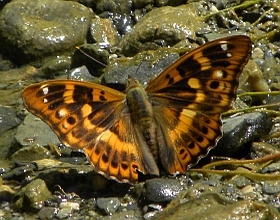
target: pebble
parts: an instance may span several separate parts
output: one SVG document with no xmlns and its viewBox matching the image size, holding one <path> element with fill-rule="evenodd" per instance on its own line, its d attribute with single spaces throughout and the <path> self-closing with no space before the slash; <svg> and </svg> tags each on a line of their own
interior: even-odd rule
<svg viewBox="0 0 280 220">
<path fill-rule="evenodd" d="M 212 150 L 211 154 L 222 156 L 231 156 L 231 157 L 244 155 L 250 150 L 246 148 L 246 144 L 251 142 L 257 139 L 262 136 L 267 135 L 270 131 L 272 127 L 272 122 L 270 117 L 267 113 L 263 112 L 255 112 L 251 113 L 247 113 L 242 115 L 227 119 L 223 120 L 223 134 L 222 138 L 218 141 L 217 146 Z"/>
<path fill-rule="evenodd" d="M 36 180 L 32 181 L 24 187 L 19 190 L 15 195 L 13 199 L 13 209 L 16 210 L 21 210 L 35 212 L 33 211 L 38 211 L 43 207 L 44 201 L 51 197 L 51 193 L 48 189 L 44 181 L 40 179 L 34 179 Z"/>
<path fill-rule="evenodd" d="M 168 179 L 159 179 L 155 179 L 147 180 L 145 183 L 143 192 L 143 196 L 146 202 L 155 203 L 164 203 L 169 202 L 177 196 L 183 188 L 181 184 L 178 180 Z"/>
<path fill-rule="evenodd" d="M 264 193 L 269 194 L 276 194 L 280 193 L 280 182 L 278 181 L 265 181 L 263 184 L 263 188 L 262 188 L 264 192 Z"/>
<path fill-rule="evenodd" d="M 98 198 L 96 201 L 96 205 L 101 211 L 107 215 L 111 215 L 117 211 L 121 204 L 118 198 L 110 197 L 108 198 Z"/>
</svg>

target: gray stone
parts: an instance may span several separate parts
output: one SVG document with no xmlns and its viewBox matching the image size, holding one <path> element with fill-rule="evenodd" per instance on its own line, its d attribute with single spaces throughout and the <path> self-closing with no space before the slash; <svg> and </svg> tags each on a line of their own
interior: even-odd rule
<svg viewBox="0 0 280 220">
<path fill-rule="evenodd" d="M 115 85 L 115 88 L 122 90 L 126 88 L 127 82 L 128 76 L 129 76 L 139 81 L 141 85 L 146 86 L 148 82 L 160 73 L 166 68 L 174 62 L 180 57 L 178 53 L 165 50 L 167 49 L 160 49 L 156 51 L 149 53 L 144 52 L 140 53 L 131 59 L 120 59 L 113 63 L 112 61 L 109 67 L 105 68 L 104 81 L 105 84 L 110 86 Z"/>
<path fill-rule="evenodd" d="M 263 202 L 243 201 L 239 201 L 234 203 L 227 200 L 217 194 L 211 193 L 206 193 L 196 198 L 192 199 L 186 202 L 178 203 L 169 206 L 161 213 L 152 218 L 154 220 L 162 220 L 169 219 L 184 220 L 205 219 L 209 220 L 224 219 L 279 219 L 280 217 L 279 213 L 276 208 L 272 207 L 268 205 Z"/>
<path fill-rule="evenodd" d="M 24 124 L 23 122 L 18 128 L 17 133 L 15 137 L 18 143 L 22 146 L 36 145 L 43 146 L 48 146 L 49 143 L 57 144 L 61 143 L 60 142 L 56 135 L 55 135 L 47 124 L 43 122 L 38 118 L 31 114 L 27 114 L 27 115 L 24 120 Z"/>
<path fill-rule="evenodd" d="M 86 66 L 91 75 L 99 77 L 103 72 L 104 66 L 108 65 L 109 59 L 109 54 L 107 50 L 101 48 L 100 46 L 91 44 L 84 44 L 79 47 L 79 50 L 76 50 L 72 58 L 72 61 L 71 68 L 75 68 L 84 65 Z"/>
<path fill-rule="evenodd" d="M 21 123 L 21 119 L 19 118 L 18 117 L 15 111 L 12 110 L 12 108 L 3 106 L 0 106 L 0 134 L 1 134 L 6 131 L 17 126 Z"/>
<path fill-rule="evenodd" d="M 51 154 L 47 149 L 41 146 L 35 145 L 30 146 L 24 147 L 15 152 L 11 157 L 11 160 L 14 161 L 26 161 L 24 162 L 31 161 L 48 158 L 50 158 Z"/>
<path fill-rule="evenodd" d="M 151 40 L 158 40 L 165 46 L 172 46 L 187 38 L 194 38 L 196 31 L 205 26 L 205 25 L 202 21 L 200 22 L 196 15 L 196 11 L 199 5 L 200 4 L 194 3 L 189 4 L 176 7 L 167 7 L 169 6 L 158 8 L 153 10 L 147 14 L 136 24 L 131 32 L 125 35 L 121 43 L 122 52 L 126 56 L 132 56 L 141 51 L 148 49 L 155 49 L 161 47 L 153 42 L 151 44 Z"/>
<path fill-rule="evenodd" d="M 38 213 L 39 220 L 40 219 L 54 219 L 54 218 L 56 215 L 58 211 L 58 209 L 54 207 L 43 207 Z"/>
<path fill-rule="evenodd" d="M 254 113 L 249 113 L 234 117 L 223 120 L 223 134 L 222 138 L 218 141 L 217 145 L 212 151 L 213 155 L 226 156 L 230 156 L 232 157 L 237 156 L 241 156 L 240 152 L 244 151 L 247 143 L 250 143 L 258 138 L 268 134 L 272 127 L 272 122 L 270 117 L 267 113 L 263 112 L 252 112 Z"/>
<path fill-rule="evenodd" d="M 110 198 L 98 198 L 96 202 L 96 206 L 103 212 L 108 215 L 111 215 L 116 212 L 120 205 L 120 202 L 118 198 L 110 197 L 112 198 L 108 197 Z"/>
<path fill-rule="evenodd" d="M 10 202 L 11 201 L 13 196 L 15 195 L 15 191 L 12 189 L 7 185 L 1 185 L 0 188 L 0 202 L 6 201 Z"/>
<path fill-rule="evenodd" d="M 70 70 L 69 73 L 69 79 L 83 81 L 92 81 L 94 79 L 92 75 L 89 72 L 86 66 L 83 65 L 83 66 L 78 67 Z"/>
<path fill-rule="evenodd" d="M 13 199 L 13 208 L 16 210 L 21 210 L 34 212 L 35 210 L 38 211 L 42 208 L 43 205 L 45 200 L 49 198 L 51 195 L 44 181 L 40 179 L 35 179 L 24 187 L 17 193 L 16 194 Z"/>
<path fill-rule="evenodd" d="M 96 1 L 96 13 L 102 18 L 108 18 L 112 20 L 114 25 L 120 34 L 124 34 L 132 29 L 133 23 L 132 16 L 131 18 L 132 5 L 132 1 L 122 0 L 114 1 L 116 0 L 98 0 L 100 1 Z"/>
<path fill-rule="evenodd" d="M 0 48 L 7 55 L 11 57 L 20 63 L 25 63 L 34 60 L 43 58 L 47 56 L 56 54 L 62 51 L 73 51 L 76 45 L 82 44 L 85 39 L 90 24 L 90 20 L 93 15 L 92 11 L 88 8 L 76 2 L 71 1 L 51 0 L 43 0 L 39 1 L 35 0 L 24 0 L 22 1 L 13 1 L 5 6 L 0 13 Z"/>
<path fill-rule="evenodd" d="M 43 74 L 49 78 L 52 78 L 58 75 L 59 74 L 65 74 L 66 71 L 70 69 L 71 65 L 71 57 L 62 55 L 63 56 L 57 56 L 50 59 L 45 62 L 44 63 L 40 69 L 40 70 Z"/>
<path fill-rule="evenodd" d="M 168 179 L 152 179 L 146 181 L 145 184 L 143 192 L 143 196 L 147 202 L 160 203 L 170 202 L 173 199 L 178 195 L 183 188 L 179 181 L 178 180 Z"/>
<path fill-rule="evenodd" d="M 280 190 L 280 182 L 278 181 L 265 181 L 263 185 L 263 192 L 267 194 L 279 194 Z"/>
<path fill-rule="evenodd" d="M 90 37 L 92 42 L 95 43 L 96 43 L 102 47 L 108 47 L 113 46 L 117 43 L 118 39 L 118 34 L 116 30 L 115 30 L 112 22 L 110 19 L 100 18 L 99 16 L 95 16 L 94 20 L 93 18 L 90 27 Z"/>
</svg>

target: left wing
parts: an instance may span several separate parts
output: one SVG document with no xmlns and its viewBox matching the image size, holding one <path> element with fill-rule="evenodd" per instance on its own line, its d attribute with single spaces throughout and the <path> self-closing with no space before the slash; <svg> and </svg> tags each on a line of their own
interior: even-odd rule
<svg viewBox="0 0 280 220">
<path fill-rule="evenodd" d="M 113 89 L 101 85 L 69 80 L 56 80 L 52 81 L 47 81 L 29 86 L 22 93 L 23 100 L 27 110 L 39 117 L 47 123 L 65 145 L 78 149 L 83 149 L 87 157 L 93 166 L 94 170 L 108 178 L 113 179 L 119 182 L 134 183 L 138 182 L 138 170 L 144 174 L 159 175 L 159 171 L 156 163 L 150 151 L 146 145 L 139 132 L 131 122 L 130 115 L 126 101 L 126 95 Z"/>
</svg>

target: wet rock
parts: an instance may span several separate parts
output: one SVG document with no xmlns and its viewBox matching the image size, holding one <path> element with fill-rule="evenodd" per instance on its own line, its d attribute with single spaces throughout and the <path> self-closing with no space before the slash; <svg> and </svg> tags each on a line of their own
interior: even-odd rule
<svg viewBox="0 0 280 220">
<path fill-rule="evenodd" d="M 278 163 L 273 163 L 268 165 L 268 166 L 262 168 L 259 172 L 262 173 L 271 173 L 280 172 L 280 162 L 276 162 Z"/>
<path fill-rule="evenodd" d="M 142 195 L 143 182 L 132 186 L 127 186 L 123 189 L 124 184 L 118 184 L 92 172 L 92 166 L 83 162 L 84 157 L 77 155 L 81 159 L 76 160 L 77 153 L 73 154 L 71 148 L 66 149 L 59 146 L 59 150 L 49 151 L 61 161 L 51 159 L 39 160 L 25 164 L 19 161 L 13 163 L 8 167 L 0 164 L 0 172 L 3 177 L 4 184 L 16 191 L 20 190 L 19 183 L 23 185 L 28 183 L 34 178 L 43 179 L 48 187 L 53 193 L 51 197 L 44 202 L 45 207 L 37 215 L 26 211 L 15 212 L 7 202 L 0 203 L 0 215 L 5 219 L 57 219 L 61 218 L 84 219 L 137 219 L 150 218 L 165 209 L 165 205 L 169 202 L 147 204 Z M 110 74 L 106 74 L 102 83 L 111 85 L 116 82 L 125 87 L 127 75 L 134 74 L 133 78 L 140 79 L 141 83 L 145 86 L 160 70 L 154 72 L 154 67 L 166 56 L 165 64 L 169 66 L 170 53 L 178 58 L 184 51 L 174 49 L 185 47 L 189 48 L 198 46 L 193 42 L 202 43 L 208 40 L 205 33 L 218 32 L 216 38 L 221 36 L 225 29 L 220 29 L 216 23 L 217 15 L 208 20 L 204 20 L 204 16 L 217 11 L 218 3 L 223 4 L 219 9 L 228 8 L 229 4 L 225 1 L 213 1 L 194 3 L 198 5 L 199 15 L 194 8 L 190 13 L 195 13 L 195 18 L 190 22 L 195 26 L 199 24 L 199 19 L 208 26 L 201 31 L 191 27 L 191 31 L 196 31 L 196 35 L 188 36 L 181 41 L 180 33 L 184 33 L 184 26 L 185 18 L 179 19 L 182 23 L 179 29 L 170 27 L 167 31 L 159 29 L 155 41 L 152 41 L 156 27 L 155 23 L 165 22 L 164 14 L 155 14 L 150 24 L 155 28 L 151 29 L 143 24 L 142 30 L 145 35 L 138 35 L 140 44 L 152 50 L 162 46 L 168 46 L 169 42 L 177 42 L 171 50 L 167 49 L 159 56 L 150 52 L 144 52 L 129 64 L 128 58 L 118 58 L 116 62 L 112 61 L 115 57 L 122 56 L 117 45 L 110 49 L 103 43 L 111 33 L 104 29 L 110 26 L 109 19 L 118 25 L 119 33 L 130 31 L 133 23 L 144 19 L 144 14 L 153 9 L 154 5 L 161 6 L 165 4 L 180 4 L 181 0 L 177 1 L 159 0 L 150 5 L 151 0 L 125 2 L 112 0 L 91 1 L 81 0 L 83 4 L 88 5 L 99 14 L 100 19 L 89 21 L 95 24 L 96 32 L 88 35 L 86 40 L 88 44 L 96 41 L 96 50 L 105 49 L 118 54 L 110 56 L 111 62 L 110 67 L 105 69 L 102 65 L 97 72 L 94 66 L 95 79 L 103 80 L 101 73 L 108 69 Z M 263 205 L 263 203 L 251 206 L 254 201 L 264 201 L 272 207 L 279 207 L 279 194 L 265 194 L 261 184 L 258 180 L 248 179 L 242 175 L 232 176 L 209 173 L 193 173 L 191 170 L 179 178 L 188 178 L 188 183 L 181 182 L 182 187 L 190 190 L 185 197 L 178 196 L 171 201 L 174 212 L 163 213 L 163 219 L 178 213 L 184 218 L 196 216 L 192 219 L 198 219 L 202 216 L 211 220 L 212 215 L 218 219 L 225 217 L 227 211 L 227 219 L 235 218 L 259 219 L 263 216 L 267 219 L 279 218 L 271 212 L 269 207 Z M 262 25 L 262 21 L 257 25 L 252 25 L 248 22 L 243 22 L 243 18 L 239 17 L 241 10 L 247 13 L 252 10 L 256 15 L 255 22 L 263 13 L 263 4 L 254 4 L 245 9 L 235 10 L 236 21 L 232 19 L 233 15 L 222 14 L 220 24 L 226 26 L 232 25 L 228 30 L 240 28 L 239 33 L 244 33 L 245 28 L 248 35 L 252 36 L 254 48 L 259 47 L 261 50 L 254 50 L 254 62 L 269 75 L 265 75 L 264 80 L 268 79 L 270 88 L 280 88 L 278 84 L 280 77 L 276 76 L 279 71 L 275 57 L 279 57 L 277 42 L 279 34 L 274 35 L 274 41 L 266 42 L 264 32 L 256 30 Z M 50 77 L 61 78 L 66 76 L 55 77 L 64 71 L 68 72 L 69 67 L 62 62 L 59 66 L 60 58 L 52 60 L 45 58 L 43 67 L 36 62 L 36 68 L 32 67 L 31 71 L 21 68 L 11 71 L 1 72 L 0 85 L 0 96 L 2 105 L 8 105 L 17 108 L 22 104 L 19 100 L 22 87 L 35 81 L 42 80 L 42 72 Z M 121 204 L 114 214 L 105 216 L 96 205 L 96 198 L 119 198 Z M 278 175 L 279 165 L 271 164 L 260 171 L 257 175 Z M 198 199 L 202 194 L 214 192 L 227 198 L 218 199 L 207 197 L 203 200 Z M 268 12 L 273 11 L 278 12 L 277 4 L 268 2 L 265 6 Z M 273 153 L 273 149 L 264 149 L 261 154 L 256 153 L 261 147 L 254 149 L 256 157 Z M 249 177 L 256 166 L 248 167 L 240 172 L 247 172 Z M 174 13 L 165 19 L 176 26 L 171 17 L 178 17 L 174 8 Z M 1 139 L 0 152 L 6 144 L 7 147 L 16 145 L 12 143 L 7 144 Z M 250 207 L 256 216 L 241 215 L 241 210 L 250 214 Z M 213 167 L 211 171 L 223 172 L 223 167 Z M 75 210 L 68 206 L 59 205 L 69 203 L 80 208 Z M 269 143 L 277 147 L 279 142 L 276 138 Z M 146 8 L 140 8 L 134 11 L 134 4 Z M 187 201 L 191 208 L 184 209 L 184 205 Z M 10 133 L 8 139 L 14 139 L 14 134 Z M 142 186 L 139 192 L 135 192 L 138 185 Z M 266 25 L 265 31 L 269 29 L 274 25 Z M 238 206 L 235 211 L 231 211 L 234 204 Z M 240 200 L 245 201 L 245 206 L 240 205 Z M 76 194 L 80 197 L 73 199 L 72 194 Z M 33 130 L 32 136 L 41 129 Z M 188 13 L 180 8 L 179 13 Z M 194 213 L 197 209 L 204 214 Z M 276 135 L 280 127 L 275 127 Z M 221 217 L 216 215 L 222 210 Z M 29 25 L 36 25 L 36 20 Z M 101 36 L 100 31 L 108 36 Z M 236 167 L 230 165 L 231 171 Z M 61 163 L 66 160 L 71 163 Z M 143 31 L 146 27 L 148 34 Z M 275 14 L 274 19 L 280 17 Z M 111 29 L 113 37 L 115 31 Z M 83 79 L 87 77 L 77 75 Z M 6 136 L 8 130 L 1 137 Z M 27 146 L 34 146 L 30 142 Z M 259 42 L 258 38 L 265 39 Z M 273 99 L 272 104 L 278 101 Z M 157 177 L 168 179 L 170 177 Z M 164 24 L 158 27 L 164 28 Z M 267 58 L 272 60 L 265 62 Z M 120 68 L 116 72 L 114 68 Z M 46 141 L 47 146 L 51 142 Z M 268 38 L 272 39 L 270 33 Z M 22 3 L 29 3 L 26 0 Z M 79 28 L 74 31 L 79 32 Z M 49 30 L 51 34 L 54 30 Z M 89 61 L 89 66 L 93 66 Z M 269 68 L 272 63 L 273 68 Z M 44 133 L 39 135 L 44 137 Z M 240 216 L 236 217 L 237 212 Z M 173 219 L 177 219 L 176 215 Z"/>
<path fill-rule="evenodd" d="M 22 122 L 21 120 L 17 115 L 15 111 L 14 111 L 9 107 L 0 106 L 0 134 L 1 134 L 6 131 L 17 126 Z"/>
<path fill-rule="evenodd" d="M 36 168 L 32 175 L 44 180 L 48 187 L 51 191 L 55 191 L 55 186 L 59 185 L 61 188 L 67 192 L 73 192 L 79 195 L 80 197 L 88 199 L 93 197 L 97 194 L 95 193 L 103 190 L 106 195 L 112 193 L 112 187 L 116 184 L 113 180 L 109 186 L 109 180 L 99 174 L 93 172 L 93 169 L 91 165 L 86 165 L 82 164 L 80 165 L 61 162 L 57 160 L 47 159 L 43 160 L 37 160 L 32 163 Z M 121 193 L 121 191 L 128 190 L 128 188 L 123 189 L 120 187 L 115 190 Z M 11 170 L 9 177 L 11 177 L 12 172 Z M 5 177 L 9 175 L 6 173 Z"/>
<path fill-rule="evenodd" d="M 131 15 L 132 7 L 132 1 L 122 0 L 117 1 L 113 0 L 98 0 L 100 1 L 96 1 L 95 10 L 96 8 L 96 13 L 102 18 L 109 18 L 112 20 L 118 31 L 121 35 L 126 33 L 130 31 L 132 27 L 133 24 Z"/>
<path fill-rule="evenodd" d="M 0 218 L 4 218 L 5 214 L 6 213 L 2 210 L 0 210 Z"/>
<path fill-rule="evenodd" d="M 249 61 L 245 67 L 244 68 L 243 73 L 246 74 L 246 82 L 248 83 L 247 87 L 249 87 L 245 90 L 250 91 L 262 92 L 261 91 L 267 92 L 269 91 L 269 87 L 266 81 L 264 80 L 262 71 L 261 70 L 257 64 L 253 61 L 249 60 Z"/>
<path fill-rule="evenodd" d="M 17 133 L 15 136 L 16 140 L 21 146 L 36 145 L 42 146 L 46 146 L 50 143 L 59 144 L 60 142 L 57 137 L 52 131 L 48 125 L 40 120 L 40 119 L 36 117 L 31 114 L 27 114 L 27 115 L 24 120 L 24 124 L 23 122 L 18 128 Z"/>
<path fill-rule="evenodd" d="M 70 70 L 69 73 L 69 79 L 81 81 L 85 81 L 92 82 L 95 78 L 91 75 L 86 66 L 82 65 L 81 67 L 78 67 Z"/>
<path fill-rule="evenodd" d="M 38 213 L 39 220 L 40 219 L 55 219 L 53 218 L 57 215 L 58 209 L 54 207 L 43 207 Z"/>
<path fill-rule="evenodd" d="M 14 144 L 14 139 L 16 132 L 16 128 L 13 129 L 9 130 L 8 130 L 2 133 L 1 132 L 0 139 L 0 160 L 4 160 L 7 159 L 10 154 Z"/>
<path fill-rule="evenodd" d="M 139 81 L 141 85 L 146 86 L 148 82 L 170 65 L 174 62 L 180 57 L 178 53 L 170 51 L 164 49 L 160 49 L 156 51 L 148 54 L 145 52 L 140 53 L 131 59 L 118 59 L 115 63 L 111 62 L 110 66 L 104 69 L 105 73 L 103 78 L 104 84 L 108 85 L 115 88 L 115 89 L 124 90 L 126 86 L 128 77 L 129 76 Z"/>
<path fill-rule="evenodd" d="M 60 208 L 56 216 L 58 219 L 68 219 L 72 217 L 73 215 L 73 210 L 69 207 L 61 209 Z"/>
<path fill-rule="evenodd" d="M 35 145 L 30 146 L 24 147 L 15 152 L 11 157 L 11 160 L 14 161 L 25 161 L 25 162 L 37 160 L 41 159 L 50 158 L 50 152 L 45 148 L 41 146 Z"/>
<path fill-rule="evenodd" d="M 143 192 L 143 196 L 146 201 L 146 202 L 159 203 L 164 203 L 169 202 L 177 196 L 183 188 L 179 181 L 178 180 L 168 179 L 153 179 L 145 181 L 145 184 Z"/>
<path fill-rule="evenodd" d="M 56 1 L 44 0 L 39 2 L 35 0 L 26 0 L 22 1 L 13 1 L 5 6 L 1 12 L 0 17 L 0 47 L 3 53 L 8 56 L 11 57 L 19 63 L 25 63 L 36 59 L 40 59 L 50 55 L 56 54 L 62 51 L 73 51 L 76 45 L 82 44 L 86 37 L 92 13 L 88 8 L 76 2 L 55 0 Z"/>
<path fill-rule="evenodd" d="M 66 208 L 70 208 L 72 210 L 77 210 L 75 211 L 79 210 L 79 203 L 75 202 L 62 202 L 61 204 L 60 202 L 60 207 L 61 209 Z"/>
<path fill-rule="evenodd" d="M 64 202 L 60 203 L 60 208 L 56 216 L 59 219 L 71 218 L 73 214 L 74 211 L 78 211 L 79 209 L 79 203 L 75 202 Z"/>
<path fill-rule="evenodd" d="M 157 7 L 166 6 L 177 6 L 183 4 L 185 4 L 184 0 L 175 0 L 177 1 L 171 0 L 155 0 L 155 4 Z"/>
<path fill-rule="evenodd" d="M 1 106 L 16 106 L 19 104 L 20 96 L 23 87 L 22 80 L 32 76 L 38 73 L 37 69 L 36 68 L 32 66 L 27 65 L 25 66 L 20 67 L 13 69 L 12 69 L 5 71 L 1 71 L 0 74 L 1 75 L 0 80 L 0 100 Z"/>
<path fill-rule="evenodd" d="M 0 202 L 6 201 L 10 202 L 11 201 L 13 196 L 15 195 L 15 191 L 12 189 L 7 185 L 0 185 Z"/>
<path fill-rule="evenodd" d="M 16 126 L 18 126 L 21 122 L 22 121 L 18 116 L 14 110 L 11 109 L 13 108 L 8 107 L 0 106 L 0 154 L 0 159 L 6 159 L 10 151 L 10 147 L 13 143 L 14 136 L 16 132 Z"/>
<path fill-rule="evenodd" d="M 257 139 L 262 136 L 267 135 L 270 131 L 272 127 L 272 122 L 270 116 L 266 113 L 255 112 L 253 113 L 249 113 L 231 118 L 229 118 L 223 121 L 223 136 L 218 142 L 216 147 L 212 151 L 213 155 L 225 156 L 236 157 L 234 156 L 240 157 L 249 151 L 249 148 L 246 148 L 246 144 L 251 142 Z"/>
<path fill-rule="evenodd" d="M 96 205 L 101 211 L 107 215 L 111 215 L 117 211 L 120 206 L 120 202 L 118 198 L 114 198 L 110 197 L 112 198 L 98 198 L 96 201 Z"/>
<path fill-rule="evenodd" d="M 154 49 L 158 48 L 162 46 L 172 46 L 183 40 L 187 38 L 195 38 L 195 32 L 204 26 L 204 22 L 199 22 L 195 13 L 198 4 L 194 3 L 176 7 L 162 7 L 151 11 L 136 24 L 131 32 L 125 35 L 121 43 L 122 53 L 126 56 L 132 56 L 141 51 L 148 49 Z M 156 45 L 153 41 L 151 44 L 151 39 L 157 40 L 161 42 L 160 46 Z M 161 19 L 157 19 L 160 14 Z"/>
<path fill-rule="evenodd" d="M 18 163 L 17 166 L 19 167 L 15 167 L 8 172 L 4 173 L 2 176 L 4 180 L 12 180 L 21 181 L 26 177 L 33 173 L 33 172 L 36 168 L 34 164 L 30 163 L 26 163 L 28 164 L 23 164 L 21 167 Z"/>
<path fill-rule="evenodd" d="M 132 1 L 134 8 L 143 8 L 147 5 L 155 3 L 154 2 L 154 0 L 134 0 Z"/>
<path fill-rule="evenodd" d="M 180 201 L 183 203 L 173 204 L 169 205 L 165 211 L 155 216 L 153 219 L 157 220 L 158 219 L 186 220 L 201 219 L 213 220 L 220 219 L 279 219 L 280 216 L 276 208 L 269 206 L 263 202 L 241 201 L 233 203 L 223 198 L 216 194 L 212 193 L 206 193 L 196 198 L 192 199 L 186 202 Z"/>
<path fill-rule="evenodd" d="M 45 62 L 44 63 L 40 70 L 47 78 L 52 78 L 60 74 L 64 74 L 70 69 L 71 63 L 71 57 L 69 56 L 65 56 L 61 55 L 63 56 L 57 56 Z"/>
<path fill-rule="evenodd" d="M 265 57 L 263 65 L 261 66 L 263 73 L 263 74 L 265 78 L 270 80 L 274 79 L 276 75 L 274 74 L 280 71 L 280 67 L 277 62 L 275 58 L 273 57 L 267 56 L 269 57 Z"/>
<path fill-rule="evenodd" d="M 239 188 L 243 188 L 253 183 L 252 182 L 250 179 L 249 179 L 241 175 L 236 176 L 235 178 L 231 179 L 230 183 L 231 183 L 238 187 Z"/>
<path fill-rule="evenodd" d="M 21 210 L 35 212 L 39 211 L 42 208 L 44 201 L 48 199 L 51 195 L 44 181 L 40 179 L 36 179 L 34 180 L 24 187 L 17 193 L 16 194 L 13 199 L 13 208 L 16 210 Z"/>
<path fill-rule="evenodd" d="M 8 160 L 1 159 L 0 162 L 0 174 L 1 176 L 5 173 L 11 170 L 11 162 L 12 161 Z"/>
<path fill-rule="evenodd" d="M 269 86 L 267 82 L 264 78 L 263 73 L 257 63 L 252 60 L 249 60 L 249 61 L 245 67 L 244 66 L 243 72 L 240 78 L 240 83 L 239 88 L 245 91 L 254 92 L 269 92 L 270 90 Z M 268 96 L 264 95 L 260 95 L 258 96 L 253 96 L 249 98 L 251 98 L 251 102 L 256 103 L 260 103 Z M 240 97 L 245 101 L 247 97 L 244 97 L 246 98 Z"/>
<path fill-rule="evenodd" d="M 143 218 L 139 215 L 137 215 L 134 211 L 130 210 L 128 211 L 124 211 L 120 213 L 116 213 L 111 216 L 108 216 L 102 217 L 102 220 L 109 220 L 113 219 L 124 220 L 130 219 L 128 220 L 138 220 Z"/>
<path fill-rule="evenodd" d="M 257 47 L 253 49 L 251 58 L 254 59 L 263 59 L 264 57 L 264 53 L 261 48 Z"/>
<path fill-rule="evenodd" d="M 263 185 L 263 189 L 264 193 L 269 194 L 278 194 L 280 191 L 280 182 L 278 181 L 265 181 Z"/>
<path fill-rule="evenodd" d="M 118 34 L 116 30 L 115 30 L 111 20 L 109 19 L 103 19 L 98 16 L 95 16 L 91 23 L 90 28 L 90 40 L 92 43 L 96 43 L 100 46 L 104 48 L 104 47 L 108 47 L 112 46 L 116 44 L 118 40 Z"/>
<path fill-rule="evenodd" d="M 264 142 L 253 142 L 250 149 L 250 157 L 253 158 L 253 159 L 275 154 L 280 153 L 280 152 L 279 148 L 272 145 L 268 143 Z M 272 131 L 271 133 L 273 133 Z"/>
<path fill-rule="evenodd" d="M 103 72 L 104 66 L 106 66 L 109 62 L 109 54 L 107 50 L 101 48 L 100 46 L 91 44 L 84 44 L 79 47 L 80 49 L 75 51 L 74 56 L 73 54 L 71 68 L 81 67 L 79 66 L 85 65 L 92 76 L 96 76 L 99 77 Z"/>
<path fill-rule="evenodd" d="M 1 214 L 0 214 L 3 219 L 11 219 L 24 220 L 23 214 L 16 212 L 10 207 L 10 203 L 6 202 L 2 202 L 0 205 Z"/>
</svg>

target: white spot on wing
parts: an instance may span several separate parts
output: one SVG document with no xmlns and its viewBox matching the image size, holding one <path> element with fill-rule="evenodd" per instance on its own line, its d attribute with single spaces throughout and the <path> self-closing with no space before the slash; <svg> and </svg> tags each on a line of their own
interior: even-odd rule
<svg viewBox="0 0 280 220">
<path fill-rule="evenodd" d="M 225 51 L 228 50 L 228 47 L 226 43 L 222 44 L 221 45 L 221 49 Z"/>
<path fill-rule="evenodd" d="M 59 119 L 60 118 L 61 118 L 65 117 L 68 113 L 68 111 L 64 109 L 60 109 L 58 112 Z"/>
<path fill-rule="evenodd" d="M 219 78 L 217 79 L 222 78 L 223 78 L 223 72 L 221 70 L 217 70 L 215 71 L 214 72 L 214 78 Z"/>
<path fill-rule="evenodd" d="M 49 90 L 49 88 L 48 87 L 44 87 L 42 90 L 44 95 L 48 94 Z"/>
<path fill-rule="evenodd" d="M 44 98 L 43 101 L 44 103 L 48 103 L 48 99 L 46 98 Z"/>
</svg>

